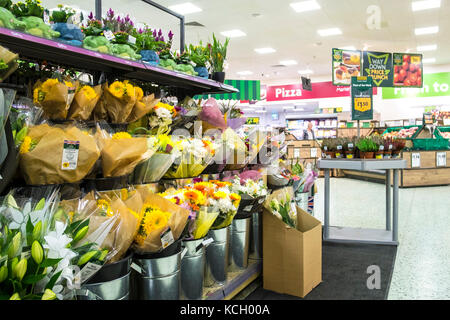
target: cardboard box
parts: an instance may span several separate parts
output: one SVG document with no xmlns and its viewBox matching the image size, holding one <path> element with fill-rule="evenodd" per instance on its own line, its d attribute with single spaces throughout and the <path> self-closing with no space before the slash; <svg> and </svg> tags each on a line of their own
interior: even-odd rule
<svg viewBox="0 0 450 320">
<path fill-rule="evenodd" d="M 263 281 L 264 289 L 273 291 L 278 293 L 291 295 L 303 298 L 322 282 L 322 223 L 301 209 L 297 207 L 298 230 L 289 227 L 266 209 L 264 209 L 263 216 Z"/>
</svg>

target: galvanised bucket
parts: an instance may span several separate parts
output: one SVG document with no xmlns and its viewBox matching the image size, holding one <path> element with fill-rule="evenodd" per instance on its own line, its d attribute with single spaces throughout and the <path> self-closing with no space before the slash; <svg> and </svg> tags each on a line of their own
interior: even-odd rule
<svg viewBox="0 0 450 320">
<path fill-rule="evenodd" d="M 254 260 L 263 260 L 263 252 L 262 243 L 263 245 L 262 236 L 262 212 L 254 212 L 252 215 L 251 223 L 250 242 L 249 259 Z"/>
<path fill-rule="evenodd" d="M 81 300 L 129 300 L 130 286 L 130 272 L 124 276 L 120 278 L 111 281 L 98 283 L 86 284 L 82 286 L 81 292 L 84 292 L 84 294 L 78 294 L 78 299 Z"/>
<path fill-rule="evenodd" d="M 203 295 L 204 276 L 206 259 L 206 250 L 202 243 L 205 239 L 204 238 L 197 240 L 186 240 L 182 242 L 183 249 L 187 250 L 181 261 L 181 278 L 182 298 L 185 300 L 201 300 Z"/>
<path fill-rule="evenodd" d="M 216 284 L 223 285 L 226 283 L 229 264 L 229 249 L 230 231 L 230 227 L 226 227 L 218 230 L 209 230 L 208 235 L 215 241 L 206 248 L 206 259 L 205 284 L 204 282 L 205 287 L 210 287 Z"/>
<path fill-rule="evenodd" d="M 246 269 L 248 265 L 249 249 L 250 238 L 251 218 L 252 217 L 244 219 L 234 219 L 232 224 L 231 241 L 232 265 L 233 270 L 237 269 L 238 270 Z"/>
</svg>

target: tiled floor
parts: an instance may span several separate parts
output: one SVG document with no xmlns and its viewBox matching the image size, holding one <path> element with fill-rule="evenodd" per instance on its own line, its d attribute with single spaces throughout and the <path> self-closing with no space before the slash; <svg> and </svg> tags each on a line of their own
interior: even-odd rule
<svg viewBox="0 0 450 320">
<path fill-rule="evenodd" d="M 389 294 L 389 300 L 418 299 L 450 299 L 450 186 L 440 187 L 405 189 L 400 189 L 399 210 L 399 246 Z M 371 228 L 385 228 L 385 185 L 348 179 L 331 179 L 331 225 L 336 226 Z M 317 184 L 318 190 L 315 201 L 315 216 L 323 222 L 323 196 L 324 180 L 320 178 Z"/>
</svg>

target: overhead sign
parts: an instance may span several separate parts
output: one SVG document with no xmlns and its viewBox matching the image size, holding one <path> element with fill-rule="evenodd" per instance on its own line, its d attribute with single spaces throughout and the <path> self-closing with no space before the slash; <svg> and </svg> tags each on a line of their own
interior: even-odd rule
<svg viewBox="0 0 450 320">
<path fill-rule="evenodd" d="M 423 88 L 382 88 L 382 95 L 383 99 L 392 99 L 411 98 L 434 97 L 446 96 L 450 96 L 450 73 L 446 72 L 443 73 L 427 74 L 423 76 Z"/>
<path fill-rule="evenodd" d="M 246 124 L 249 125 L 258 125 L 260 122 L 260 118 L 258 117 L 251 117 L 247 118 Z"/>
<path fill-rule="evenodd" d="M 283 85 L 277 86 L 267 86 L 266 89 L 267 102 L 285 101 L 294 100 L 318 99 L 325 98 L 349 97 L 351 90 L 349 86 L 334 86 L 332 82 L 321 82 L 317 83 L 312 83 L 312 91 L 306 91 L 302 89 L 302 84 Z M 377 88 L 374 88 L 374 94 L 378 93 L 377 92 Z"/>
<path fill-rule="evenodd" d="M 376 52 L 372 52 L 365 51 L 363 54 L 363 68 L 362 75 L 372 77 L 374 86 L 379 87 L 392 87 L 393 85 L 394 74 L 393 69 L 393 62 L 391 53 Z"/>
<path fill-rule="evenodd" d="M 423 56 L 419 54 L 393 53 L 394 76 L 393 85 L 395 87 L 415 87 L 422 88 L 423 84 L 423 65 L 422 61 Z"/>
<path fill-rule="evenodd" d="M 352 76 L 361 76 L 361 66 L 362 56 L 361 51 L 345 50 L 333 48 L 332 51 L 332 81 L 333 85 L 337 85 L 350 86 Z"/>
<path fill-rule="evenodd" d="M 353 77 L 351 85 L 352 95 L 352 120 L 373 120 L 373 81 L 371 77 Z"/>
</svg>

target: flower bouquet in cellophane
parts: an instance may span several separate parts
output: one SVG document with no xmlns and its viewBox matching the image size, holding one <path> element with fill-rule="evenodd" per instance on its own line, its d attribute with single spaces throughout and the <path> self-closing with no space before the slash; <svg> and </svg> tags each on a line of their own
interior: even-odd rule
<svg viewBox="0 0 450 320">
<path fill-rule="evenodd" d="M 134 183 L 149 183 L 158 182 L 166 173 L 172 165 L 175 159 L 175 144 L 172 140 L 171 136 L 165 135 L 160 135 L 156 136 L 150 136 L 147 138 L 148 148 L 156 152 L 147 160 L 139 164 L 134 171 Z"/>
<path fill-rule="evenodd" d="M 95 138 L 85 130 L 81 129 L 75 125 L 61 126 L 50 126 L 46 123 L 39 125 L 30 127 L 20 147 L 20 170 L 27 184 L 35 185 L 71 183 L 80 181 L 90 172 L 100 155 Z"/>
<path fill-rule="evenodd" d="M 65 120 L 68 115 L 69 109 L 74 99 L 79 83 L 79 82 L 68 79 L 62 80 L 55 78 L 51 78 L 43 82 L 37 81 L 33 90 L 33 102 L 42 108 L 46 117 L 52 120 Z"/>
<path fill-rule="evenodd" d="M 295 204 L 292 200 L 294 199 L 294 192 L 292 187 L 288 187 L 276 190 L 270 195 L 266 199 L 264 203 L 264 208 L 273 214 L 279 219 L 286 223 L 290 227 L 295 229 L 297 225 L 297 210 Z"/>
<path fill-rule="evenodd" d="M 250 215 L 255 212 L 259 212 L 263 203 L 265 199 L 268 194 L 267 186 L 261 178 L 261 176 L 256 170 L 248 174 L 243 173 L 239 176 L 235 176 L 232 182 L 231 190 L 235 193 L 239 194 L 242 200 L 238 212 L 238 217 L 246 218 Z"/>
<path fill-rule="evenodd" d="M 133 171 L 138 164 L 150 158 L 155 152 L 153 149 L 148 148 L 147 142 L 147 138 L 139 137 L 132 137 L 128 132 L 119 132 L 112 134 L 105 130 L 105 126 L 103 123 L 103 130 L 98 123 L 97 126 L 96 137 L 101 150 L 103 177 L 117 177 L 127 175 L 133 172 Z"/>
<path fill-rule="evenodd" d="M 166 174 L 164 178 L 172 178 L 177 179 L 197 177 L 202 173 L 209 164 L 213 161 L 217 145 L 207 137 L 203 139 L 194 138 L 182 139 L 176 141 L 175 146 L 177 155 L 173 165 Z"/>
<path fill-rule="evenodd" d="M 19 55 L 10 51 L 2 46 L 0 46 L 0 82 L 4 82 L 2 81 L 7 78 L 13 73 L 17 70 L 18 66 L 17 60 L 19 57 Z"/>
<path fill-rule="evenodd" d="M 144 204 L 141 213 L 142 219 L 140 223 L 139 228 L 132 247 L 134 252 L 140 255 L 150 254 L 160 252 L 171 244 L 167 242 L 163 243 L 161 237 L 168 232 L 171 233 L 173 241 L 177 241 L 185 228 L 187 220 L 189 215 L 189 211 L 155 194 L 149 194 L 144 200 Z"/>
<path fill-rule="evenodd" d="M 84 86 L 79 86 L 76 92 L 72 103 L 69 110 L 68 119 L 75 120 L 80 120 L 85 121 L 89 120 L 93 111 L 95 107 L 102 95 L 102 86 L 100 85 L 92 87 L 88 85 L 82 85 Z"/>
<path fill-rule="evenodd" d="M 173 119 L 177 116 L 177 112 L 174 106 L 166 103 L 158 102 L 148 115 L 149 126 L 152 130 L 152 133 L 159 135 L 162 134 L 168 134 L 170 131 L 170 126 L 172 123 Z"/>
<path fill-rule="evenodd" d="M 215 221 L 211 229 L 216 230 L 224 228 L 230 226 L 232 222 L 238 211 L 240 204 L 241 200 L 241 196 L 231 191 L 231 183 L 227 182 L 211 180 L 209 183 L 213 184 L 215 192 L 211 195 L 213 196 L 208 198 L 208 204 L 211 208 L 212 211 L 218 211 L 219 215 Z"/>
<path fill-rule="evenodd" d="M 159 99 L 156 99 L 154 94 L 149 95 L 145 97 L 143 90 L 139 87 L 135 87 L 136 98 L 136 102 L 129 116 L 126 121 L 128 123 L 132 123 L 138 121 L 152 111 L 157 104 L 159 103 Z"/>
</svg>

